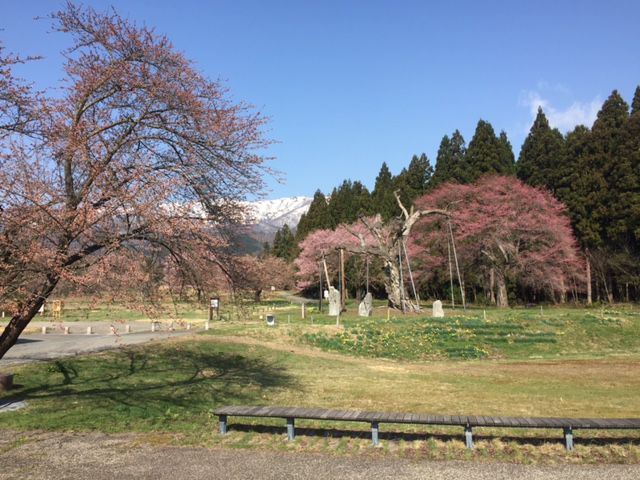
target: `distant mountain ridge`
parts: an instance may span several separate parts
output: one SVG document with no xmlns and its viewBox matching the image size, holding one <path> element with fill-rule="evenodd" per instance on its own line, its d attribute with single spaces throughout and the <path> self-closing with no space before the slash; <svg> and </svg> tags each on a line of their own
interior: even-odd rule
<svg viewBox="0 0 640 480">
<path fill-rule="evenodd" d="M 247 217 L 246 221 L 251 227 L 253 237 L 262 242 L 272 242 L 276 232 L 286 223 L 294 231 L 302 215 L 307 212 L 313 199 L 311 197 L 297 196 L 268 200 L 260 200 L 252 202 L 247 202 Z"/>
</svg>

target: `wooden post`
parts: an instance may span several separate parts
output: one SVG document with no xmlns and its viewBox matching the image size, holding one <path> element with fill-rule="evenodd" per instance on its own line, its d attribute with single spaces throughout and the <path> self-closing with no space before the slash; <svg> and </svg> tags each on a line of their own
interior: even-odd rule
<svg viewBox="0 0 640 480">
<path fill-rule="evenodd" d="M 451 223 L 452 222 L 448 221 L 449 231 L 450 231 L 451 243 L 453 251 L 456 268 L 459 284 L 460 285 L 463 308 L 466 311 L 466 306 L 465 293 L 464 286 L 461 280 L 461 278 L 455 243 L 452 230 Z"/>
<path fill-rule="evenodd" d="M 401 306 L 403 314 L 405 313 L 405 291 L 403 275 L 402 260 L 402 253 L 401 246 L 399 243 L 398 248 L 399 273 L 400 277 L 400 298 Z"/>
<path fill-rule="evenodd" d="M 372 442 L 373 446 L 377 446 L 379 443 L 379 423 L 377 422 L 371 422 Z"/>
<path fill-rule="evenodd" d="M 587 298 L 587 305 L 592 305 L 592 285 L 591 268 L 589 255 L 587 250 L 585 257 L 586 261 L 586 276 Z"/>
<path fill-rule="evenodd" d="M 346 310 L 346 285 L 344 265 L 344 249 L 340 248 L 340 261 L 341 283 L 340 289 L 341 297 L 341 311 Z"/>
<path fill-rule="evenodd" d="M 404 257 L 406 262 L 409 275 L 412 287 L 412 289 L 416 303 L 416 309 L 420 312 L 420 299 L 416 289 L 408 254 L 406 247 L 406 243 L 402 239 L 402 245 L 404 253 Z"/>
<path fill-rule="evenodd" d="M 323 305 L 322 306 L 324 291 L 323 287 L 322 272 L 319 272 L 319 290 L 320 288 L 319 295 L 319 313 L 322 313 L 322 309 Z"/>
<path fill-rule="evenodd" d="M 449 239 L 447 244 L 448 250 L 448 259 L 449 265 L 450 281 L 451 293 L 452 309 L 456 308 L 455 307 L 454 283 L 453 280 L 452 264 L 451 257 L 451 248 Z"/>
<path fill-rule="evenodd" d="M 564 433 L 566 450 L 569 451 L 573 450 L 573 440 L 572 427 L 570 426 L 564 428 Z"/>
<path fill-rule="evenodd" d="M 465 439 L 466 447 L 470 449 L 474 448 L 472 433 L 472 428 L 470 425 L 466 425 L 465 428 Z"/>
<path fill-rule="evenodd" d="M 292 442 L 295 438 L 295 419 L 291 417 L 289 417 L 285 420 L 287 420 L 287 430 L 288 440 Z"/>
<path fill-rule="evenodd" d="M 322 259 L 322 261 L 324 269 L 325 276 L 327 287 L 332 284 L 331 283 L 331 282 L 328 275 L 328 271 L 325 257 L 323 252 Z"/>
<path fill-rule="evenodd" d="M 224 435 L 225 434 L 227 433 L 227 415 L 220 415 L 219 418 L 219 424 L 220 434 Z"/>
</svg>

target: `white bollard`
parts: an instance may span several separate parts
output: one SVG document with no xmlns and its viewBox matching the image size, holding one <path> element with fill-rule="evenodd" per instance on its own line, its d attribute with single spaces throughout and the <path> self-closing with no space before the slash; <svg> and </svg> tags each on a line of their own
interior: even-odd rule
<svg viewBox="0 0 640 480">
<path fill-rule="evenodd" d="M 65 326 L 64 329 L 64 334 L 67 335 L 70 333 L 70 328 L 67 326 Z"/>
<path fill-rule="evenodd" d="M 131 333 L 131 329 L 130 325 L 127 324 L 125 327 L 125 333 Z"/>
<path fill-rule="evenodd" d="M 154 322 L 152 322 L 151 327 L 151 331 L 152 333 L 156 331 L 156 323 Z"/>
<path fill-rule="evenodd" d="M 304 320 L 306 316 L 306 305 L 304 302 L 301 306 L 301 318 Z"/>
<path fill-rule="evenodd" d="M 187 323 L 186 328 L 187 330 L 191 330 L 191 323 Z"/>
<path fill-rule="evenodd" d="M 43 326 L 42 329 L 42 334 L 47 334 L 47 326 Z"/>
<path fill-rule="evenodd" d="M 207 331 L 211 328 L 210 327 L 208 320 L 206 323 L 205 321 L 205 331 Z"/>
<path fill-rule="evenodd" d="M 94 332 L 92 332 L 92 327 L 90 326 L 88 327 L 87 328 L 86 334 L 88 335 L 90 335 Z"/>
</svg>

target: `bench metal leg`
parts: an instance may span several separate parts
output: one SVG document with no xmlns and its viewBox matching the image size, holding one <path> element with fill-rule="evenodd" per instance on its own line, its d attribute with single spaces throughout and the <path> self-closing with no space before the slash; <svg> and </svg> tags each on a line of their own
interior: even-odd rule
<svg viewBox="0 0 640 480">
<path fill-rule="evenodd" d="M 295 437 L 295 425 L 294 418 L 287 418 L 287 431 L 288 439 L 289 441 L 293 441 Z"/>
<path fill-rule="evenodd" d="M 570 427 L 565 427 L 564 430 L 565 443 L 566 449 L 567 451 L 571 451 L 573 448 L 573 437 L 572 428 Z"/>
<path fill-rule="evenodd" d="M 376 447 L 379 443 L 379 426 L 378 422 L 372 422 L 371 424 L 372 440 L 372 444 Z"/>
<path fill-rule="evenodd" d="M 220 434 L 224 434 L 223 435 L 227 433 L 227 415 L 220 415 L 219 418 L 219 424 Z"/>
<path fill-rule="evenodd" d="M 466 425 L 464 430 L 465 434 L 465 438 L 466 446 L 467 448 L 471 449 L 474 447 L 472 433 L 472 428 L 470 425 Z"/>
</svg>

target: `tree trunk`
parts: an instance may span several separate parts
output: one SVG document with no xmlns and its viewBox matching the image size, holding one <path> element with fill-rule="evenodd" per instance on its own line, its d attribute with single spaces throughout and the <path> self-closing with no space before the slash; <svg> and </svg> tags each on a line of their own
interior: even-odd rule
<svg viewBox="0 0 640 480">
<path fill-rule="evenodd" d="M 560 303 L 562 304 L 566 304 L 567 300 L 567 291 L 564 279 L 560 279 Z"/>
<path fill-rule="evenodd" d="M 389 305 L 392 308 L 402 310 L 406 312 L 414 312 L 419 311 L 413 303 L 414 302 L 409 301 L 406 292 L 402 292 L 399 269 L 397 259 L 396 261 L 385 259 L 385 289 L 387 293 Z"/>
<path fill-rule="evenodd" d="M 497 270 L 495 272 L 495 278 L 497 286 L 497 306 L 500 308 L 505 308 L 509 307 L 508 300 L 508 294 L 504 275 L 501 271 Z"/>
<path fill-rule="evenodd" d="M 587 252 L 586 259 L 586 271 L 587 301 L 587 305 L 592 305 L 592 287 L 591 266 L 589 257 Z"/>
<path fill-rule="evenodd" d="M 495 288 L 495 269 L 491 267 L 489 274 L 490 278 L 489 279 L 489 292 L 490 296 L 489 301 L 490 299 L 491 304 L 496 304 Z"/>
<path fill-rule="evenodd" d="M 262 289 L 256 289 L 254 292 L 254 301 L 258 303 L 262 300 L 261 299 Z"/>
<path fill-rule="evenodd" d="M 45 301 L 57 284 L 59 279 L 58 277 L 50 276 L 41 288 L 31 293 L 23 305 L 12 318 L 0 336 L 0 360 L 6 353 L 17 341 L 20 335 L 30 322 L 34 318 Z"/>
</svg>

